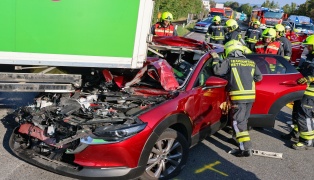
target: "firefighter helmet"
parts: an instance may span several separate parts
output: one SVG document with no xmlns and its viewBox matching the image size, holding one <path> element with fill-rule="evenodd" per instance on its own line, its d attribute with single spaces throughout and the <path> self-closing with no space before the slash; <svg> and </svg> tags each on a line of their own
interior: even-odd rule
<svg viewBox="0 0 314 180">
<path fill-rule="evenodd" d="M 161 16 L 161 18 L 162 20 L 171 21 L 173 20 L 173 15 L 169 12 L 163 12 Z"/>
<path fill-rule="evenodd" d="M 306 45 L 312 45 L 313 47 L 313 51 L 314 49 L 314 35 L 309 35 L 311 36 L 308 36 L 304 42 L 301 44 Z"/>
<path fill-rule="evenodd" d="M 221 21 L 221 17 L 219 16 L 214 16 L 212 21 L 215 22 L 220 22 Z"/>
<path fill-rule="evenodd" d="M 227 28 L 231 28 L 232 31 L 236 30 L 239 26 L 238 27 L 238 23 L 233 19 L 230 19 L 226 21 L 226 26 Z"/>
<path fill-rule="evenodd" d="M 254 20 L 252 24 L 255 25 L 261 26 L 259 25 L 261 24 L 260 21 L 256 20 L 255 21 Z"/>
<path fill-rule="evenodd" d="M 272 28 L 267 28 L 263 31 L 262 35 L 263 39 L 265 37 L 272 38 L 272 39 L 276 37 L 276 30 Z"/>
<path fill-rule="evenodd" d="M 277 24 L 276 26 L 275 24 L 275 29 L 278 33 L 279 31 L 279 35 L 282 36 L 284 35 L 285 27 L 281 24 Z"/>
<path fill-rule="evenodd" d="M 237 50 L 241 51 L 243 53 L 244 50 L 243 45 L 240 41 L 236 40 L 232 40 L 228 41 L 224 46 L 224 49 L 225 57 L 229 57 L 227 56 L 232 52 L 236 51 Z"/>
</svg>

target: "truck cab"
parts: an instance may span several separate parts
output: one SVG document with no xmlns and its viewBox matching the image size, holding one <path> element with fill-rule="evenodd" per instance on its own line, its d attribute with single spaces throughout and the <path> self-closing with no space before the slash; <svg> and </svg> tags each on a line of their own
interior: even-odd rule
<svg viewBox="0 0 314 180">
<path fill-rule="evenodd" d="M 261 26 L 259 26 L 263 29 L 265 29 L 269 27 L 273 27 L 277 24 L 281 24 L 283 20 L 284 20 L 287 18 L 287 14 L 284 13 L 282 9 L 271 9 L 262 7 L 260 8 L 256 8 L 252 10 L 250 21 L 251 22 L 258 20 L 261 22 Z"/>
</svg>

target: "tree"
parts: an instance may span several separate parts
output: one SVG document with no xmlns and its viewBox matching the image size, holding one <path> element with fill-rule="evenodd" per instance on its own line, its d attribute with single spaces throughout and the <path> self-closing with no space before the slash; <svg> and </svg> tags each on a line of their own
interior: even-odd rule
<svg viewBox="0 0 314 180">
<path fill-rule="evenodd" d="M 238 10 L 240 6 L 238 2 L 234 2 L 230 4 L 230 8 L 232 8 L 234 10 Z"/>
<path fill-rule="evenodd" d="M 242 4 L 239 9 L 239 11 L 243 11 L 243 13 L 248 14 L 246 15 L 250 16 L 253 8 L 252 9 L 252 5 L 251 7 L 249 3 L 245 3 L 247 4 Z"/>
</svg>

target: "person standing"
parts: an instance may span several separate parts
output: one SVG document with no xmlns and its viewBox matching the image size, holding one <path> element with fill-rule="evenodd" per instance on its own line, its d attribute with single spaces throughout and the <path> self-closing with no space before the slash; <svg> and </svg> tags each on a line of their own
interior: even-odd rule
<svg viewBox="0 0 314 180">
<path fill-rule="evenodd" d="M 283 48 L 280 42 L 275 40 L 276 36 L 276 31 L 272 28 L 268 28 L 264 30 L 262 34 L 262 40 L 258 41 L 255 45 L 254 50 L 257 54 L 275 54 L 279 55 L 284 56 Z"/>
<path fill-rule="evenodd" d="M 292 148 L 298 150 L 304 150 L 313 149 L 314 143 L 314 123 L 313 119 L 314 101 L 314 65 L 312 64 L 313 60 L 314 46 L 314 35 L 310 35 L 312 36 L 307 37 L 305 41 L 302 44 L 307 46 L 308 53 L 306 61 L 302 63 L 301 68 L 306 66 L 306 72 L 305 69 L 301 69 L 302 73 L 304 77 L 297 80 L 297 84 L 308 84 L 308 85 L 301 100 L 301 103 L 299 107 L 297 107 L 297 124 L 299 135 L 299 142 L 292 145 Z"/>
<path fill-rule="evenodd" d="M 277 24 L 276 26 L 275 24 L 276 36 L 277 40 L 280 41 L 283 47 L 284 53 L 284 58 L 288 60 L 289 61 L 291 57 L 292 53 L 292 45 L 290 41 L 290 40 L 285 37 L 285 27 L 283 25 L 279 24 Z"/>
<path fill-rule="evenodd" d="M 236 139 L 239 144 L 239 151 L 236 152 L 235 155 L 240 157 L 245 156 L 245 157 L 252 156 L 252 145 L 249 134 L 248 129 L 248 120 L 253 103 L 255 100 L 255 82 L 262 81 L 262 75 L 255 62 L 249 59 L 244 56 L 244 51 L 242 43 L 236 40 L 231 40 L 224 45 L 226 59 L 221 62 L 218 58 L 214 59 L 213 67 L 213 71 L 215 75 L 219 76 L 224 77 L 228 80 L 227 90 L 228 90 L 231 102 L 232 124 L 233 125 L 234 135 Z M 214 55 L 213 57 L 218 57 L 218 55 Z"/>
<path fill-rule="evenodd" d="M 156 24 L 152 26 L 151 31 L 152 34 L 158 36 L 177 36 L 177 32 L 175 28 L 172 24 L 171 22 L 173 19 L 173 15 L 169 12 L 163 12 L 161 16 L 161 22 L 157 22 Z"/>
<path fill-rule="evenodd" d="M 245 36 L 245 40 L 247 44 L 247 46 L 252 52 L 254 49 L 255 45 L 258 41 L 262 39 L 262 30 L 260 28 L 260 22 L 257 20 L 252 22 L 252 26 L 251 27 L 247 29 Z"/>
<path fill-rule="evenodd" d="M 208 28 L 208 30 L 205 36 L 205 41 L 208 41 L 208 38 L 210 38 L 210 43 L 223 44 L 223 43 L 225 36 L 225 30 L 224 26 L 221 25 L 221 18 L 220 16 L 216 16 L 212 18 L 212 23 Z"/>
<path fill-rule="evenodd" d="M 230 19 L 228 20 L 227 20 L 225 24 L 227 33 L 225 35 L 225 39 L 223 43 L 224 44 L 225 44 L 231 40 L 236 40 L 240 41 L 244 46 L 245 44 L 245 43 L 242 37 L 241 32 L 238 25 L 237 21 L 233 20 L 235 19 Z"/>
</svg>

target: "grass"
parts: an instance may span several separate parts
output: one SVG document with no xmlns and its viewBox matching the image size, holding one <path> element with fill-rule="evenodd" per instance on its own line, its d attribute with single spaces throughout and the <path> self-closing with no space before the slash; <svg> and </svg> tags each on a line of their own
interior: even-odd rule
<svg viewBox="0 0 314 180">
<path fill-rule="evenodd" d="M 182 25 L 178 26 L 177 29 L 178 36 L 183 36 L 192 31 L 193 31 L 193 26 L 194 28 L 195 23 L 191 23 L 188 25 L 183 27 Z"/>
</svg>

